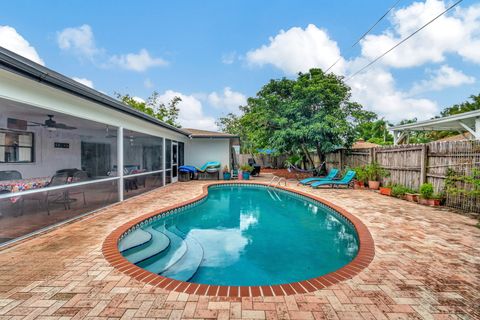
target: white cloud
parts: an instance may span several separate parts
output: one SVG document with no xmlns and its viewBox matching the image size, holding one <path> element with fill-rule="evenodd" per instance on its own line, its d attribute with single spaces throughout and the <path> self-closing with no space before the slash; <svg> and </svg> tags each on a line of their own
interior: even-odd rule
<svg viewBox="0 0 480 320">
<path fill-rule="evenodd" d="M 13 28 L 9 26 L 0 26 L 0 46 L 1 46 L 13 52 L 37 63 L 41 65 L 45 65 L 44 61 L 40 57 L 37 52 L 35 48 Z"/>
<path fill-rule="evenodd" d="M 93 82 L 91 80 L 84 78 L 72 77 L 72 79 L 82 84 L 91 88 L 94 88 Z"/>
<path fill-rule="evenodd" d="M 348 83 L 351 87 L 353 100 L 359 102 L 369 110 L 373 111 L 390 121 L 397 122 L 404 119 L 418 118 L 419 119 L 428 119 L 435 116 L 438 112 L 439 108 L 435 102 L 428 99 L 418 98 L 410 98 L 408 94 L 397 89 L 395 85 L 395 81 L 392 74 L 381 67 L 376 67 L 349 80 Z"/>
<path fill-rule="evenodd" d="M 210 93 L 207 97 L 207 101 L 216 108 L 222 109 L 227 112 L 231 112 L 238 113 L 239 109 L 238 107 L 247 103 L 247 97 L 241 93 L 234 91 L 229 87 L 225 87 L 223 93 L 219 94 L 215 92 Z"/>
<path fill-rule="evenodd" d="M 422 65 L 426 63 L 439 63 L 445 61 L 447 53 L 455 53 L 469 60 L 480 63 L 480 31 L 480 5 L 474 5 L 467 9 L 459 9 L 442 16 L 381 59 L 381 64 L 397 68 L 413 67 Z M 392 27 L 379 35 L 368 35 L 361 43 L 363 57 L 372 60 L 418 29 L 446 9 L 449 4 L 443 1 L 435 0 L 427 0 L 423 2 L 415 2 L 409 6 L 394 12 L 391 18 Z"/>
<path fill-rule="evenodd" d="M 96 48 L 93 32 L 92 29 L 89 25 L 84 24 L 83 26 L 77 27 L 67 28 L 57 33 L 57 42 L 60 48 L 65 51 L 70 51 L 80 56 L 85 57 L 91 59 L 100 52 L 103 50 Z"/>
<path fill-rule="evenodd" d="M 475 78 L 467 75 L 462 72 L 451 67 L 447 65 L 442 65 L 438 70 L 429 71 L 430 75 L 429 79 L 423 80 L 415 84 L 410 92 L 412 94 L 417 94 L 423 92 L 434 91 L 438 91 L 450 87 L 457 87 L 466 84 L 471 84 L 475 82 Z"/>
<path fill-rule="evenodd" d="M 180 97 L 183 100 L 177 105 L 180 110 L 178 120 L 182 127 L 187 128 L 193 128 L 198 129 L 211 130 L 215 131 L 219 129 L 218 128 L 215 123 L 215 118 L 204 115 L 203 108 L 201 101 L 192 95 L 188 95 L 178 92 L 171 90 L 166 90 L 163 94 L 159 96 L 159 101 L 166 104 L 168 103 L 176 96 Z"/>
<path fill-rule="evenodd" d="M 340 52 L 336 42 L 331 39 L 326 30 L 320 28 L 310 23 L 305 29 L 298 27 L 294 27 L 286 31 L 282 30 L 274 37 L 270 39 L 270 43 L 247 53 L 246 58 L 250 64 L 262 66 L 269 63 L 288 74 L 294 74 L 307 71 L 311 68 L 318 67 L 325 69 L 338 59 Z M 342 69 L 344 62 L 342 58 L 335 67 L 337 71 Z"/>
<path fill-rule="evenodd" d="M 154 83 L 151 81 L 152 80 L 148 78 L 144 80 L 144 86 L 149 89 L 153 88 L 154 87 Z"/>
<path fill-rule="evenodd" d="M 143 72 L 150 68 L 164 66 L 169 63 L 161 58 L 151 56 L 147 49 L 142 49 L 137 53 L 132 53 L 113 55 L 108 56 L 105 49 L 99 47 L 95 44 L 95 40 L 92 28 L 89 25 L 85 24 L 79 27 L 75 27 L 67 28 L 57 33 L 57 42 L 60 49 L 76 54 L 79 58 L 86 58 L 102 66 L 110 67 L 115 66 L 124 69 L 139 72 Z"/>
<path fill-rule="evenodd" d="M 168 62 L 161 58 L 156 58 L 152 57 L 146 49 L 141 49 L 138 54 L 132 53 L 121 55 L 115 55 L 110 58 L 111 63 L 120 67 L 124 69 L 133 71 L 142 72 L 152 67 L 155 67 L 168 65 Z"/>
<path fill-rule="evenodd" d="M 233 52 L 228 52 L 230 53 L 223 54 L 221 60 L 223 64 L 233 64 L 237 58 L 237 54 L 234 50 Z"/>
</svg>

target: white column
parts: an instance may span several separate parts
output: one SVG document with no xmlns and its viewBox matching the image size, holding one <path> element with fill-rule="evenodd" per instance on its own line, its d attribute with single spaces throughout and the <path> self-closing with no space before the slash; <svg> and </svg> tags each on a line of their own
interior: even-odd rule
<svg viewBox="0 0 480 320">
<path fill-rule="evenodd" d="M 480 117 L 477 117 L 475 120 L 475 131 L 476 133 L 475 138 L 478 140 L 480 140 Z"/>
<path fill-rule="evenodd" d="M 164 137 L 163 140 L 163 158 L 162 156 L 163 162 L 163 186 L 165 186 L 166 180 L 166 142 Z"/>
<path fill-rule="evenodd" d="M 119 127 L 117 131 L 117 173 L 119 178 L 118 183 L 118 198 L 120 202 L 124 200 L 124 148 L 123 141 L 124 143 L 123 134 L 123 127 Z"/>
</svg>

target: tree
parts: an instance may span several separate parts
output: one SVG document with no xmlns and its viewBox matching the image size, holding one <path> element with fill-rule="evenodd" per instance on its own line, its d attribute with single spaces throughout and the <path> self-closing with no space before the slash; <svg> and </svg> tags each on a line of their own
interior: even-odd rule
<svg viewBox="0 0 480 320">
<path fill-rule="evenodd" d="M 352 120 L 354 112 L 362 109 L 360 105 L 351 101 L 350 87 L 343 83 L 342 78 L 332 74 L 326 74 L 320 69 L 312 69 L 306 73 L 300 73 L 295 80 L 288 79 L 272 80 L 259 91 L 256 96 L 247 100 L 247 106 L 240 108 L 245 112 L 239 121 L 246 130 L 247 138 L 255 148 L 272 148 L 279 152 L 285 152 L 289 154 L 302 153 L 312 164 L 313 162 L 309 152 L 314 149 L 322 162 L 326 154 L 335 150 L 340 147 L 350 147 L 354 141 L 355 135 L 354 125 Z"/>
<path fill-rule="evenodd" d="M 385 120 L 383 118 L 379 119 L 376 113 L 369 111 L 363 110 L 359 110 L 354 112 L 353 116 L 354 118 L 356 139 L 362 139 L 362 140 L 378 144 L 384 145 L 393 144 L 393 137 L 388 131 L 388 127 L 391 125 Z"/>
<path fill-rule="evenodd" d="M 119 93 L 115 93 L 115 95 L 118 99 L 127 104 L 133 108 L 149 115 L 159 120 L 169 124 L 176 127 L 180 127 L 180 124 L 177 123 L 179 112 L 178 104 L 182 101 L 180 97 L 176 96 L 167 104 L 160 102 L 158 93 L 155 90 L 146 101 L 142 101 L 133 97 L 128 94 L 123 95 Z"/>
<path fill-rule="evenodd" d="M 466 101 L 462 103 L 453 105 L 453 106 L 445 108 L 441 113 L 442 117 L 459 114 L 480 109 L 480 94 L 476 95 L 471 95 L 469 98 L 473 101 Z"/>
</svg>

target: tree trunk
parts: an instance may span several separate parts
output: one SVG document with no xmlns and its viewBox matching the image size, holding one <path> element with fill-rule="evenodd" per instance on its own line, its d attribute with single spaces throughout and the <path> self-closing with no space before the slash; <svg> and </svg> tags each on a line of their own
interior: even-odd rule
<svg viewBox="0 0 480 320">
<path fill-rule="evenodd" d="M 322 152 L 319 144 L 317 144 L 316 148 L 317 154 L 319 158 L 320 164 L 321 166 L 319 174 L 321 175 L 325 175 L 326 173 L 326 164 L 324 167 L 323 163 L 324 163 L 326 159 L 326 155 Z"/>
<path fill-rule="evenodd" d="M 312 165 L 314 168 L 315 166 L 315 164 L 309 152 L 308 151 L 308 150 L 302 143 L 301 147 L 305 155 L 309 161 Z"/>
</svg>

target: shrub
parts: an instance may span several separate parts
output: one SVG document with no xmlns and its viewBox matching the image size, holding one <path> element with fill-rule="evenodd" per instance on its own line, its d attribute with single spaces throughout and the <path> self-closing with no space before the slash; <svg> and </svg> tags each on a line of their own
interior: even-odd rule
<svg viewBox="0 0 480 320">
<path fill-rule="evenodd" d="M 390 175 L 388 171 L 381 167 L 380 166 L 377 162 L 374 162 L 364 167 L 367 179 L 370 181 L 380 181 L 382 178 L 387 177 Z"/>
<path fill-rule="evenodd" d="M 405 195 L 405 194 L 410 192 L 411 190 L 408 188 L 404 186 L 400 185 L 394 185 L 392 188 L 392 196 L 397 197 L 401 197 Z"/>
<path fill-rule="evenodd" d="M 368 180 L 367 174 L 365 169 L 362 165 L 361 167 L 357 167 L 353 169 L 356 173 L 356 179 L 361 182 L 367 182 Z"/>
<path fill-rule="evenodd" d="M 419 190 L 420 194 L 421 194 L 422 198 L 427 199 L 432 199 L 434 194 L 434 192 L 433 185 L 430 183 L 426 183 L 422 184 Z"/>
</svg>

